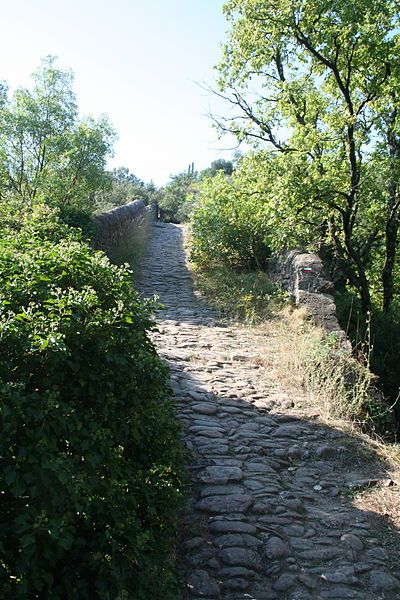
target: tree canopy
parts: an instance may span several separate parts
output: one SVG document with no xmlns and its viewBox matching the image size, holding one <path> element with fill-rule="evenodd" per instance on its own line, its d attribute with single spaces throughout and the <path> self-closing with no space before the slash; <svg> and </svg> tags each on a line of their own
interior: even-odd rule
<svg viewBox="0 0 400 600">
<path fill-rule="evenodd" d="M 318 236 L 320 243 L 330 247 L 336 261 L 347 279 L 360 295 L 365 313 L 371 309 L 371 293 L 378 294 L 386 312 L 392 305 L 399 216 L 399 190 L 400 120 L 398 108 L 400 97 L 400 19 L 398 3 L 393 0 L 355 0 L 350 3 L 343 0 L 229 0 L 223 9 L 231 27 L 219 67 L 218 93 L 229 101 L 232 112 L 217 121 L 221 131 L 233 133 L 239 141 L 245 140 L 257 149 L 266 148 L 281 156 L 279 170 L 290 193 L 283 205 Z M 278 164 L 271 158 L 267 166 Z M 375 266 L 371 274 L 371 260 Z"/>
<path fill-rule="evenodd" d="M 75 205 L 84 208 L 93 208 L 95 193 L 106 186 L 108 179 L 105 169 L 107 159 L 111 154 L 115 134 L 107 118 L 103 116 L 98 119 L 79 117 L 76 99 L 72 88 L 73 74 L 69 71 L 58 68 L 54 57 L 49 56 L 43 60 L 41 65 L 33 76 L 34 84 L 32 90 L 20 87 L 9 99 L 6 87 L 0 89 L 0 199 L 12 195 L 27 203 L 41 199 L 50 204 L 61 206 Z"/>
</svg>

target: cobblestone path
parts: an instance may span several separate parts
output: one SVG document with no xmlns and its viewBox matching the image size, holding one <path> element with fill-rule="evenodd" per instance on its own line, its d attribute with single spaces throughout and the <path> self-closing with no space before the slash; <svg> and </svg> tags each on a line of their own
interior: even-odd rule
<svg viewBox="0 0 400 600">
<path fill-rule="evenodd" d="M 182 245 L 182 230 L 179 226 L 156 224 L 142 266 L 141 290 L 146 295 L 158 294 L 166 309 L 158 315 L 159 331 L 155 338 L 159 353 L 170 367 L 178 415 L 184 427 L 184 442 L 189 451 L 192 480 L 182 521 L 182 534 L 178 549 L 178 561 L 182 584 L 182 598 L 193 600 L 269 600 L 276 599 L 299 600 L 400 599 L 400 567 L 385 539 L 375 532 L 373 516 L 352 506 L 349 490 L 363 483 L 363 467 L 347 434 L 316 422 L 300 412 L 264 369 L 259 358 L 260 340 L 249 330 L 218 322 L 217 315 L 199 298 L 194 295 Z M 381 471 L 373 474 L 375 478 L 385 477 L 383 463 Z"/>
</svg>

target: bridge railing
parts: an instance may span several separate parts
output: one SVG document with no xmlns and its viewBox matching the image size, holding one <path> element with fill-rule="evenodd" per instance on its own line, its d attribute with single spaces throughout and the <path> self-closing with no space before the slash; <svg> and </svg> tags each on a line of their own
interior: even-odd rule
<svg viewBox="0 0 400 600">
<path fill-rule="evenodd" d="M 95 231 L 94 238 L 94 248 L 109 252 L 123 242 L 123 240 L 135 230 L 143 230 L 147 227 L 151 219 L 151 211 L 142 200 L 136 200 L 125 205 L 120 206 L 94 216 L 93 219 Z"/>
</svg>

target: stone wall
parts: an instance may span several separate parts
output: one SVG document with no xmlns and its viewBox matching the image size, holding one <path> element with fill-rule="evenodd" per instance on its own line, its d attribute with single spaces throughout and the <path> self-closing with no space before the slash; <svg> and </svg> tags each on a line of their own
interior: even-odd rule
<svg viewBox="0 0 400 600">
<path fill-rule="evenodd" d="M 314 322 L 328 333 L 335 333 L 343 347 L 351 351 L 351 346 L 337 319 L 336 310 L 333 294 L 334 288 L 333 284 L 328 278 L 322 262 L 317 254 L 297 250 L 291 250 L 277 257 L 271 264 L 270 273 L 273 279 L 292 295 L 297 306 L 304 306 Z"/>
<path fill-rule="evenodd" d="M 95 248 L 109 252 L 120 244 L 126 236 L 132 232 L 132 229 L 140 229 L 146 227 L 150 219 L 150 213 L 142 200 L 136 200 L 128 204 L 117 207 L 109 211 L 95 215 L 93 219 L 95 228 L 94 243 Z"/>
</svg>

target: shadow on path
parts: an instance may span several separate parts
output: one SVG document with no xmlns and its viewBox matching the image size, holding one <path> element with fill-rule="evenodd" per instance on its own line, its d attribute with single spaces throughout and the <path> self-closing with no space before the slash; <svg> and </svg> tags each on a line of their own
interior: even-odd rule
<svg viewBox="0 0 400 600">
<path fill-rule="evenodd" d="M 257 354 L 257 340 L 240 328 L 216 326 L 217 315 L 193 295 L 190 274 L 187 269 L 180 227 L 171 225 L 156 227 L 144 261 L 141 289 L 147 295 L 158 294 L 167 309 L 158 315 L 159 330 L 154 339 L 159 352 L 169 366 L 178 415 L 183 427 L 183 440 L 190 453 L 189 466 L 191 475 L 178 548 L 178 563 L 182 584 L 182 595 L 184 599 L 257 600 L 313 600 L 324 599 L 394 600 L 400 598 L 399 533 L 387 519 L 354 507 L 353 498 L 359 490 L 390 477 L 389 466 L 359 439 L 298 414 L 285 393 L 253 359 Z"/>
</svg>

